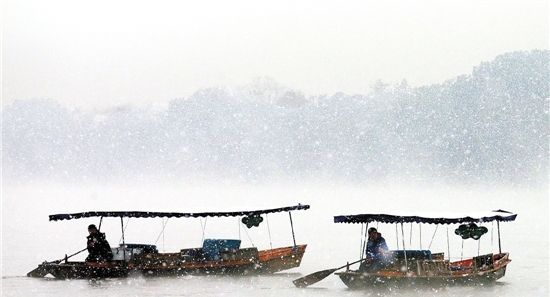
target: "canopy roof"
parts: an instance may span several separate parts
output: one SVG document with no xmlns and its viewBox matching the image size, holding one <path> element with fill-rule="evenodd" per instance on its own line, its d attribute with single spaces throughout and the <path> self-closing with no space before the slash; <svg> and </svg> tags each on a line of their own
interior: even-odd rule
<svg viewBox="0 0 550 297">
<path fill-rule="evenodd" d="M 478 223 L 496 221 L 515 221 L 517 214 L 499 209 L 495 211 L 464 213 L 404 213 L 382 214 L 368 214 L 348 215 L 334 216 L 334 223 L 367 223 L 371 222 L 392 223 L 408 223 L 413 222 L 417 223 L 438 224 L 472 223 Z"/>
<path fill-rule="evenodd" d="M 68 214 L 57 214 L 48 216 L 50 221 L 66 220 L 96 217 L 118 217 L 141 218 L 156 218 L 160 217 L 169 218 L 186 218 L 209 217 L 231 217 L 244 216 L 257 215 L 280 212 L 288 212 L 296 210 L 307 210 L 311 206 L 298 204 L 298 205 L 272 209 L 241 211 L 219 212 L 190 212 L 186 213 L 180 212 L 168 212 L 146 211 L 92 211 Z"/>
</svg>

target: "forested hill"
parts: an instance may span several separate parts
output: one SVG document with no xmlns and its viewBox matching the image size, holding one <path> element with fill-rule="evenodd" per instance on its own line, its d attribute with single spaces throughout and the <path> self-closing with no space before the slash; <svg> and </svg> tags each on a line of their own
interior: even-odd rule
<svg viewBox="0 0 550 297">
<path fill-rule="evenodd" d="M 188 98 L 172 100 L 167 107 L 124 107 L 98 112 L 85 112 L 62 106 L 55 101 L 42 99 L 19 100 L 2 110 L 2 168 L 4 180 L 54 179 L 59 180 L 124 180 L 150 176 L 174 178 L 234 179 L 256 181 L 266 181 L 280 179 L 355 182 L 368 182 L 380 180 L 437 180 L 459 183 L 540 183 L 547 180 L 549 161 L 549 73 L 550 51 L 536 51 L 507 53 L 473 68 L 472 73 L 443 83 L 416 88 L 409 87 L 405 81 L 391 86 L 379 82 L 369 94 L 337 94 L 307 98 L 298 91 L 286 89 L 267 79 L 259 79 L 248 86 L 237 89 L 220 88 L 201 90 Z"/>
</svg>

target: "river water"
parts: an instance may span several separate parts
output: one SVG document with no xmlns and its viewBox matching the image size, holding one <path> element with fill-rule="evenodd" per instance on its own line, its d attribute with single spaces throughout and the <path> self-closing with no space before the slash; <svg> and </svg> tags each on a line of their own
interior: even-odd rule
<svg viewBox="0 0 550 297">
<path fill-rule="evenodd" d="M 509 189 L 482 187 L 426 187 L 383 185 L 372 186 L 342 185 L 257 185 L 253 186 L 200 184 L 173 185 L 144 183 L 123 185 L 72 185 L 46 184 L 4 185 L 2 191 L 2 296 L 272 296 L 543 296 L 549 296 L 549 252 L 548 189 L 524 188 Z M 294 205 L 299 203 L 312 205 L 310 210 L 292 212 L 296 244 L 307 243 L 308 247 L 301 266 L 276 275 L 231 277 L 223 276 L 148 277 L 134 276 L 122 279 L 88 280 L 58 280 L 29 278 L 24 275 L 43 261 L 56 260 L 85 248 L 86 225 L 100 223 L 97 218 L 55 222 L 48 222 L 48 214 L 103 210 L 156 210 L 183 211 L 187 209 L 270 208 Z M 347 289 L 335 274 L 309 287 L 302 289 L 295 288 L 291 280 L 320 270 L 339 267 L 360 258 L 362 225 L 333 224 L 333 215 L 396 211 L 480 211 L 503 209 L 519 214 L 515 222 L 500 223 L 502 251 L 509 252 L 512 262 L 508 267 L 506 276 L 493 285 L 465 287 L 423 288 L 380 291 L 355 291 Z M 241 238 L 244 246 L 253 245 L 260 249 L 294 244 L 288 214 L 271 214 L 259 228 L 247 230 L 240 228 L 236 218 L 203 220 L 195 219 L 136 219 L 124 221 L 126 242 L 155 243 L 161 252 L 177 251 L 181 248 L 200 246 L 202 238 Z M 495 224 L 485 224 L 489 231 L 480 241 L 461 241 L 454 233 L 455 227 L 408 224 L 402 230 L 394 225 L 381 224 L 376 225 L 392 249 L 402 248 L 401 232 L 405 233 L 407 247 L 430 249 L 434 252 L 443 252 L 453 260 L 488 252 L 498 252 L 498 237 Z M 112 246 L 117 246 L 121 239 L 120 219 L 103 219 L 102 228 Z M 83 260 L 85 253 L 73 256 L 73 260 Z"/>
</svg>

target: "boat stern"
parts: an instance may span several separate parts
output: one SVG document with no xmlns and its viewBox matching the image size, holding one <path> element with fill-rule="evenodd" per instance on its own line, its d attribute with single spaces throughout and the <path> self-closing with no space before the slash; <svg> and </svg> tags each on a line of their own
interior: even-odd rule
<svg viewBox="0 0 550 297">
<path fill-rule="evenodd" d="M 299 245 L 295 246 L 292 246 L 260 251 L 258 253 L 258 270 L 263 273 L 273 273 L 286 270 L 293 268 L 299 267 L 306 249 L 307 245 Z"/>
</svg>

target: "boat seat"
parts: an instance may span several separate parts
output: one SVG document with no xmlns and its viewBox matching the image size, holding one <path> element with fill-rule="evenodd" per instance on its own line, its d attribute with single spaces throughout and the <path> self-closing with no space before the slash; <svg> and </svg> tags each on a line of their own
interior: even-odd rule
<svg viewBox="0 0 550 297">
<path fill-rule="evenodd" d="M 205 239 L 203 243 L 202 254 L 204 261 L 219 261 L 221 258 L 221 251 L 230 251 L 239 249 L 242 240 L 232 239 Z"/>
</svg>

